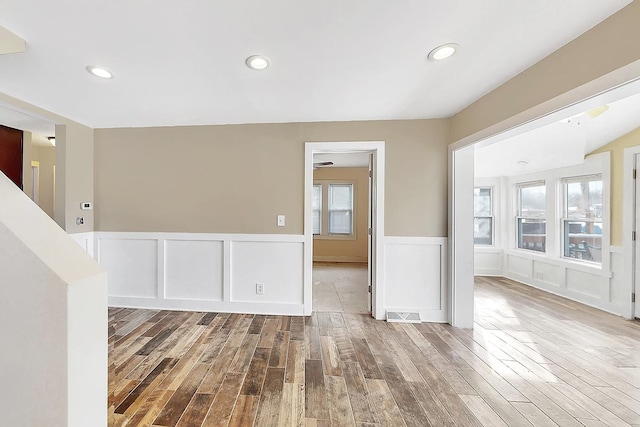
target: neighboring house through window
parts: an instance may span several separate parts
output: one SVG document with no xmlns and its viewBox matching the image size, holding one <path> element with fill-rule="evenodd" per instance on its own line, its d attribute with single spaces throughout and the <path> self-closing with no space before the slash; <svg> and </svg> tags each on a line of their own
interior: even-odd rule
<svg viewBox="0 0 640 427">
<path fill-rule="evenodd" d="M 563 257 L 599 263 L 602 263 L 602 243 L 603 221 L 602 217 L 603 201 L 602 192 L 603 188 L 602 175 L 597 174 L 587 176 L 564 178 L 562 182 L 564 199 L 562 220 L 563 236 Z"/>
<path fill-rule="evenodd" d="M 517 248 L 541 252 L 546 252 L 546 189 L 544 180 L 535 182 L 516 184 L 517 193 L 517 213 L 516 222 Z"/>
<path fill-rule="evenodd" d="M 474 245 L 493 245 L 493 237 L 494 221 L 493 212 L 492 187 L 474 187 Z"/>
</svg>

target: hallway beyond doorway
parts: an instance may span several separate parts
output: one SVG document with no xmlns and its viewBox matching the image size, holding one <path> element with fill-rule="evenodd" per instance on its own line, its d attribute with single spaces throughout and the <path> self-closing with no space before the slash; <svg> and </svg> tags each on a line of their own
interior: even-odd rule
<svg viewBox="0 0 640 427">
<path fill-rule="evenodd" d="M 351 313 L 370 313 L 367 300 L 368 296 L 367 289 L 367 264 L 361 263 L 343 263 L 313 262 L 313 311 L 327 312 L 325 311 Z"/>
</svg>

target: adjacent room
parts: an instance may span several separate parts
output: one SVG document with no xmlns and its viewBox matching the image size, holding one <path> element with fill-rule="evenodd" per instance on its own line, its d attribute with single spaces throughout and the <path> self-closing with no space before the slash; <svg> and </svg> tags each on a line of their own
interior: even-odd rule
<svg viewBox="0 0 640 427">
<path fill-rule="evenodd" d="M 371 271 L 369 266 L 370 246 L 371 208 L 370 155 L 369 151 L 358 153 L 334 153 L 314 155 L 313 194 L 313 311 L 358 313 L 371 313 L 371 294 L 368 289 L 371 284 Z"/>
</svg>

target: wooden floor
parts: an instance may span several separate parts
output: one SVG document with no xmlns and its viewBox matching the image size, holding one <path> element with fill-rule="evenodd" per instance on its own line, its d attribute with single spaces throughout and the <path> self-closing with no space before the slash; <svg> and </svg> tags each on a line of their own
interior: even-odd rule
<svg viewBox="0 0 640 427">
<path fill-rule="evenodd" d="M 401 324 L 376 321 L 365 315 L 344 313 L 318 313 L 309 318 L 142 310 L 112 308 L 109 312 L 110 349 L 109 384 L 110 426 L 296 426 L 405 426 L 453 425 L 468 426 L 640 426 L 640 323 L 625 320 L 506 280 L 478 278 L 476 289 L 476 327 L 472 332 L 438 324 Z"/>
</svg>

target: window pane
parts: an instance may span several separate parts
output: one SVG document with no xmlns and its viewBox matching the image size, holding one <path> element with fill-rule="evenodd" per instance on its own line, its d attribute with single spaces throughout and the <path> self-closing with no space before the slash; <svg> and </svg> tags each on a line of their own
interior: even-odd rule
<svg viewBox="0 0 640 427">
<path fill-rule="evenodd" d="M 474 218 L 474 244 L 479 245 L 492 245 L 492 235 L 493 237 L 492 228 L 492 217 L 485 217 L 483 218 Z"/>
<path fill-rule="evenodd" d="M 320 211 L 313 211 L 313 226 L 312 228 L 313 234 L 319 235 L 321 231 L 321 218 Z"/>
<path fill-rule="evenodd" d="M 564 256 L 566 257 L 602 263 L 602 222 L 586 221 L 564 220 Z"/>
<path fill-rule="evenodd" d="M 329 211 L 329 234 L 352 234 L 352 211 Z"/>
<path fill-rule="evenodd" d="M 329 225 L 329 234 L 353 234 L 353 186 L 350 184 L 330 184 L 328 197 Z"/>
<path fill-rule="evenodd" d="M 544 184 L 519 187 L 519 199 L 520 203 L 519 208 L 519 216 L 534 218 L 542 218 L 545 216 L 546 206 L 546 188 Z"/>
<path fill-rule="evenodd" d="M 602 219 L 602 179 L 599 177 L 590 179 L 586 179 L 582 181 L 570 181 L 566 182 L 566 205 L 567 209 L 566 216 L 568 218 Z"/>
<path fill-rule="evenodd" d="M 546 224 L 544 219 L 539 219 L 517 218 L 517 224 L 518 248 L 532 250 L 541 252 L 545 252 L 546 248 Z"/>
<path fill-rule="evenodd" d="M 348 184 L 330 184 L 329 189 L 329 210 L 352 210 L 352 185 Z"/>
<path fill-rule="evenodd" d="M 489 216 L 492 214 L 491 199 L 491 188 L 474 188 L 474 216 Z"/>
<path fill-rule="evenodd" d="M 322 185 L 314 185 L 312 195 L 313 222 L 312 230 L 313 228 L 313 234 L 321 234 L 321 216 L 322 202 L 321 204 L 322 196 Z"/>
</svg>

